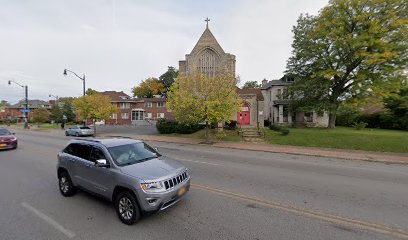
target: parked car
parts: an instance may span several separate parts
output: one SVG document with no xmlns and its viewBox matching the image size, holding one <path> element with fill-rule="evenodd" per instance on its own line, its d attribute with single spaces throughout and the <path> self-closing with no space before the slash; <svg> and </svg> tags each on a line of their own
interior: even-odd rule
<svg viewBox="0 0 408 240">
<path fill-rule="evenodd" d="M 0 128 L 0 149 L 16 149 L 18 146 L 18 140 L 14 133 L 11 133 L 8 129 L 4 128 Z"/>
<path fill-rule="evenodd" d="M 186 193 L 190 187 L 190 175 L 188 169 L 177 161 L 164 156 L 144 142 L 128 138 L 105 138 L 101 139 L 79 139 L 71 140 L 68 144 L 58 155 L 57 174 L 59 181 L 59 190 L 64 197 L 72 196 L 79 188 L 104 198 L 114 203 L 118 217 L 124 223 L 130 225 L 136 222 L 144 214 L 161 211 L 177 203 Z"/>
<path fill-rule="evenodd" d="M 65 130 L 65 135 L 68 136 L 78 136 L 76 137 L 83 136 L 93 136 L 94 134 L 94 130 L 91 128 L 87 126 L 73 126 L 75 127 L 71 127 Z"/>
</svg>

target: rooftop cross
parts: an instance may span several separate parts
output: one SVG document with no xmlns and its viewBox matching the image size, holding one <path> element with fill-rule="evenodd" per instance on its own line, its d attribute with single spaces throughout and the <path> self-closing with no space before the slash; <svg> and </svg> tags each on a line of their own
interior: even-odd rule
<svg viewBox="0 0 408 240">
<path fill-rule="evenodd" d="M 206 23 L 206 28 L 208 28 L 208 23 L 210 20 L 208 17 L 205 19 Z"/>
</svg>

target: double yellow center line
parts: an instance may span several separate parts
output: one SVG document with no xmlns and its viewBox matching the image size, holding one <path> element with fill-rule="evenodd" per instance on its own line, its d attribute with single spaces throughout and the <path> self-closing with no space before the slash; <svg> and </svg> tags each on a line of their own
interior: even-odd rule
<svg viewBox="0 0 408 240">
<path fill-rule="evenodd" d="M 408 230 L 394 228 L 379 224 L 367 222 L 339 216 L 331 214 L 323 213 L 316 211 L 297 207 L 283 204 L 253 197 L 231 192 L 220 189 L 205 186 L 196 184 L 191 184 L 191 187 L 194 189 L 205 191 L 225 197 L 247 202 L 255 204 L 296 214 L 316 219 L 334 223 L 341 225 L 349 226 L 378 233 L 389 235 L 400 238 L 404 239 L 408 239 Z"/>
</svg>

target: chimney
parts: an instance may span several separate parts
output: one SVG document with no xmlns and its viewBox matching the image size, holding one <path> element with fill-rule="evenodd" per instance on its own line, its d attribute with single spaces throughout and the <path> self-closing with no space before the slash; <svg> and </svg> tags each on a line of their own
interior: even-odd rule
<svg viewBox="0 0 408 240">
<path fill-rule="evenodd" d="M 265 86 L 268 82 L 269 81 L 264 78 L 262 81 L 262 86 Z"/>
</svg>

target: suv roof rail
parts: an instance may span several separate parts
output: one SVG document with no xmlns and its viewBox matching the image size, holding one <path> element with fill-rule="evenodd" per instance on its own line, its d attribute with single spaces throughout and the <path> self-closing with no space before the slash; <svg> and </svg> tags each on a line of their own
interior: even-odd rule
<svg viewBox="0 0 408 240">
<path fill-rule="evenodd" d="M 87 141 L 94 142 L 100 142 L 100 140 L 96 139 L 89 139 L 75 138 L 75 140 Z"/>
<path fill-rule="evenodd" d="M 104 137 L 119 138 L 132 139 L 131 137 L 125 136 L 119 136 L 113 135 L 109 135 L 107 136 L 102 136 Z"/>
</svg>

